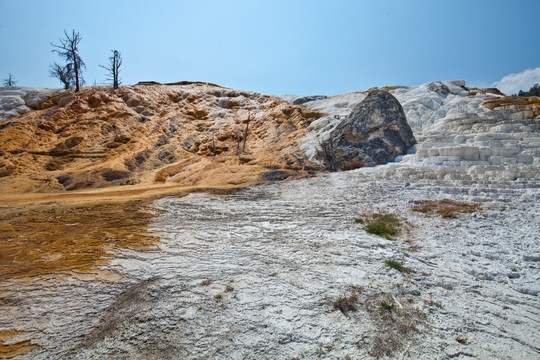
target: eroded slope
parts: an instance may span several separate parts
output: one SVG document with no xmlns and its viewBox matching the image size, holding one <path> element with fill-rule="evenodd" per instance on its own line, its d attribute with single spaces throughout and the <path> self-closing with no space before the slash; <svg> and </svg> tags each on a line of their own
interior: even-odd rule
<svg viewBox="0 0 540 360">
<path fill-rule="evenodd" d="M 291 104 L 275 97 L 224 88 L 214 85 L 195 83 L 181 85 L 140 85 L 123 87 L 115 91 L 104 87 L 89 87 L 78 93 L 67 92 L 56 95 L 39 104 L 40 110 L 29 111 L 19 116 L 0 121 L 0 188 L 4 193 L 51 192 L 136 184 L 173 183 L 192 186 L 210 186 L 252 184 L 262 180 L 261 176 L 270 171 L 282 172 L 266 174 L 266 178 L 282 178 L 292 175 L 304 175 L 314 165 L 304 160 L 297 141 L 305 134 L 306 128 L 319 114 L 304 107 Z"/>
</svg>

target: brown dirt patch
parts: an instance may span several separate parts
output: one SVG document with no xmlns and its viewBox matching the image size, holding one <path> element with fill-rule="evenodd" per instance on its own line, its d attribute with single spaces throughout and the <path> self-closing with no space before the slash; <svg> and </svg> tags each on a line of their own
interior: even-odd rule
<svg viewBox="0 0 540 360">
<path fill-rule="evenodd" d="M 5 330 L 0 332 L 0 358 L 5 359 L 12 358 L 19 355 L 23 355 L 38 347 L 38 346 L 31 343 L 31 340 L 27 340 L 18 342 L 10 342 L 11 338 L 24 334 L 24 332 L 15 330 Z"/>
</svg>

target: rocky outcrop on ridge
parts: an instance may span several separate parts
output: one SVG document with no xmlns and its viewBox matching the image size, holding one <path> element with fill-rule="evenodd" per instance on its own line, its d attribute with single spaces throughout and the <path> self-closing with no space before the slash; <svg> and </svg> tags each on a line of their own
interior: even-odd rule
<svg viewBox="0 0 540 360">
<path fill-rule="evenodd" d="M 415 142 L 414 136 L 399 102 L 389 92 L 376 90 L 369 93 L 365 99 L 355 107 L 349 116 L 338 124 L 331 133 L 328 139 L 321 145 L 326 156 L 325 161 L 328 167 L 335 169 L 349 168 L 355 166 L 372 166 L 386 163 L 394 160 L 397 155 L 405 153 Z"/>
<path fill-rule="evenodd" d="M 527 186 L 540 184 L 540 98 L 518 98 L 506 97 L 497 90 L 468 88 L 463 81 L 442 81 L 411 87 L 385 87 L 401 104 L 418 143 L 404 156 L 398 156 L 396 161 L 376 170 L 381 178 L 394 178 L 435 182 L 440 181 L 453 181 L 457 184 L 471 184 L 494 185 L 502 183 Z M 320 144 L 326 140 L 342 118 L 347 117 L 366 96 L 366 92 L 355 92 L 303 103 L 309 108 L 328 114 L 311 123 L 308 135 L 303 139 L 302 147 L 308 159 L 317 160 L 317 154 L 321 152 Z"/>
<path fill-rule="evenodd" d="M 185 82 L 179 85 L 146 85 L 124 86 L 115 91 L 105 87 L 87 87 L 78 93 L 68 92 L 35 94 L 28 92 L 20 98 L 35 99 L 35 110 L 0 121 L 0 189 L 9 189 L 10 193 L 51 192 L 140 184 L 178 184 L 188 186 L 232 186 L 258 183 L 273 176 L 261 176 L 269 171 L 283 171 L 282 178 L 287 175 L 304 176 L 317 166 L 306 160 L 299 146 L 300 139 L 306 134 L 306 128 L 319 114 L 304 107 L 291 104 L 276 97 L 224 88 L 217 85 Z"/>
<path fill-rule="evenodd" d="M 47 102 L 48 99 L 55 94 L 60 93 L 62 90 L 54 89 L 50 89 L 26 87 L 0 87 L 0 119 L 2 119 L 23 114 L 30 110 L 41 109 L 52 106 L 52 102 Z"/>
</svg>

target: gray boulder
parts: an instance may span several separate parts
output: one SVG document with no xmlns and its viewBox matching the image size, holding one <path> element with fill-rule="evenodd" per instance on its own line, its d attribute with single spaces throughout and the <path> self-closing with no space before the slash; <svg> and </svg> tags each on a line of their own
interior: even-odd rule
<svg viewBox="0 0 540 360">
<path fill-rule="evenodd" d="M 331 170 L 350 169 L 365 166 L 373 166 L 393 161 L 399 154 L 405 154 L 410 147 L 416 143 L 412 130 L 407 122 L 405 114 L 401 105 L 395 97 L 388 92 L 376 90 L 369 93 L 367 97 L 355 107 L 349 116 L 334 129 L 326 143 L 322 144 L 322 156 L 326 166 Z"/>
<path fill-rule="evenodd" d="M 297 105 L 301 105 L 306 103 L 309 102 L 318 100 L 327 99 L 328 97 L 329 96 L 321 95 L 315 95 L 311 96 L 307 96 L 295 99 L 293 102 L 293 104 Z"/>
</svg>

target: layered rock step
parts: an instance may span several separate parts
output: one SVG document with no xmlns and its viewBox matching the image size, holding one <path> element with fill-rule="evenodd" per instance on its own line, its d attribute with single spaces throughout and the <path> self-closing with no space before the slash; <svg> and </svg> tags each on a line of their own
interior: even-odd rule
<svg viewBox="0 0 540 360">
<path fill-rule="evenodd" d="M 530 186 L 537 187 L 540 183 L 540 103 L 534 99 L 506 97 L 495 89 L 468 89 L 462 81 L 434 82 L 414 87 L 399 87 L 385 88 L 400 102 L 417 141 L 407 154 L 398 156 L 395 162 L 362 171 L 380 178 L 399 178 L 418 181 L 443 182 L 459 185 Z M 314 158 L 318 144 L 325 140 L 341 120 L 374 89 L 366 91 L 315 99 L 306 98 L 304 105 L 329 114 L 310 125 L 311 134 L 304 140 L 303 149 L 308 157 Z"/>
</svg>

